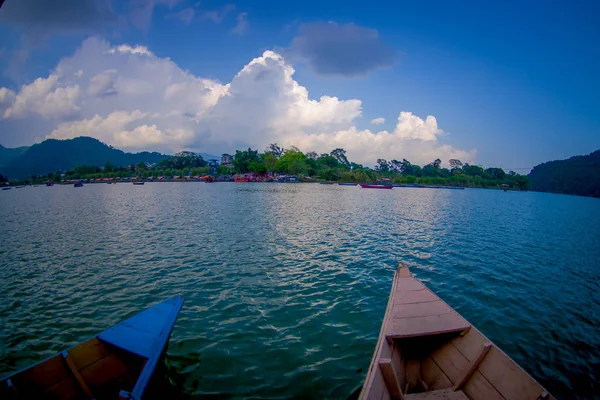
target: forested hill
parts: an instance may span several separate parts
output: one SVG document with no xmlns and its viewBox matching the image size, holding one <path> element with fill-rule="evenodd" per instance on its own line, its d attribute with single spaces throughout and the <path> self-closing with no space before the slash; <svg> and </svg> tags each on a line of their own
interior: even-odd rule
<svg viewBox="0 0 600 400">
<path fill-rule="evenodd" d="M 565 160 L 552 161 L 536 165 L 528 176 L 531 186 L 531 190 L 545 192 L 571 194 L 585 196 L 600 197 L 600 149 L 588 155 L 580 156 L 575 156 Z"/>
<path fill-rule="evenodd" d="M 103 166 L 107 163 L 115 165 L 129 165 L 141 162 L 156 163 L 168 156 L 155 152 L 127 153 L 107 145 L 94 138 L 86 137 L 79 137 L 74 139 L 64 140 L 49 139 L 29 147 L 14 149 L 0 148 L 0 173 L 12 179 L 19 179 L 35 175 L 43 175 L 51 172 L 71 170 L 73 167 L 82 165 Z"/>
</svg>

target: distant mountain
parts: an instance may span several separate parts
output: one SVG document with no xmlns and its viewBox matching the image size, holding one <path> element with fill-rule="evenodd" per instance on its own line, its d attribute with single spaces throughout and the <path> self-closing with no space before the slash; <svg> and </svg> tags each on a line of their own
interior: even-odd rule
<svg viewBox="0 0 600 400">
<path fill-rule="evenodd" d="M 12 149 L 1 147 L 0 152 L 0 173 L 12 179 L 19 179 L 34 175 L 42 175 L 60 170 L 65 171 L 79 165 L 85 165 L 104 166 L 107 162 L 117 166 L 134 164 L 141 162 L 157 163 L 168 156 L 155 152 L 127 153 L 105 144 L 96 139 L 88 137 L 79 137 L 74 139 L 64 140 L 49 139 L 37 144 L 28 147 Z"/>
<path fill-rule="evenodd" d="M 565 160 L 551 161 L 535 166 L 528 176 L 531 186 L 531 190 L 545 192 L 561 193 L 595 197 L 600 197 L 600 149 L 588 155 L 580 156 L 575 156 Z"/>
<path fill-rule="evenodd" d="M 28 149 L 28 146 L 19 147 L 15 148 L 7 148 L 1 145 L 0 146 L 0 168 L 1 168 L 20 156 Z"/>
</svg>

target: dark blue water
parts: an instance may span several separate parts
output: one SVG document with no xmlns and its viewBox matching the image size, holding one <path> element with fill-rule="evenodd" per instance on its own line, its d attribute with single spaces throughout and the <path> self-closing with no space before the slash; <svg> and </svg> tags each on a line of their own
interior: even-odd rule
<svg viewBox="0 0 600 400">
<path fill-rule="evenodd" d="M 562 195 L 475 190 L 396 189 L 388 191 L 311 184 L 156 183 L 137 186 L 123 184 L 27 188 L 0 192 L 0 376 L 5 375 L 51 355 L 86 338 L 168 296 L 182 294 L 186 302 L 171 338 L 166 365 L 174 389 L 184 395 L 224 398 L 346 398 L 363 380 L 375 345 L 397 262 L 409 263 L 414 273 L 559 398 L 590 398 L 600 394 L 600 200 Z"/>
</svg>

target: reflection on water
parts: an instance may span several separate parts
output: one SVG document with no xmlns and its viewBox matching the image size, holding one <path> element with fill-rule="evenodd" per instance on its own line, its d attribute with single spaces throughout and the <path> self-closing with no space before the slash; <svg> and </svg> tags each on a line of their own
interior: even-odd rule
<svg viewBox="0 0 600 400">
<path fill-rule="evenodd" d="M 385 308 L 395 266 L 400 259 L 412 266 L 415 274 L 480 329 L 557 396 L 589 398 L 600 391 L 599 285 L 600 281 L 600 209 L 598 199 L 531 193 L 517 193 L 483 190 L 452 191 L 421 189 L 367 190 L 351 187 L 299 184 L 195 184 L 157 183 L 143 185 L 88 185 L 80 189 L 58 186 L 0 192 L 0 372 L 4 375 L 53 354 L 88 337 L 166 297 L 181 293 L 186 300 L 170 343 L 165 371 L 174 391 L 183 396 L 213 395 L 220 398 L 346 398 L 362 381 L 371 358 Z"/>
</svg>

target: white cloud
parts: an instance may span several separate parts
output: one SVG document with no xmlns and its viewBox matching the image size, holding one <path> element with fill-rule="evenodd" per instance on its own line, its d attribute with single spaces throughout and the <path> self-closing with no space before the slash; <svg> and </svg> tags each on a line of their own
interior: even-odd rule
<svg viewBox="0 0 600 400">
<path fill-rule="evenodd" d="M 24 117 L 28 114 L 38 114 L 43 117 L 48 118 L 57 118 L 71 115 L 77 111 L 79 107 L 76 103 L 79 97 L 80 89 L 78 85 L 69 86 L 60 84 L 58 75 L 52 74 L 47 78 L 39 78 L 28 85 L 23 85 L 18 93 L 12 106 L 5 110 L 3 119 Z"/>
<path fill-rule="evenodd" d="M 248 27 L 247 13 L 245 12 L 241 12 L 243 13 L 239 13 L 236 19 L 236 26 L 232 29 L 231 33 L 238 35 L 242 35 L 247 31 Z"/>
<path fill-rule="evenodd" d="M 371 119 L 371 123 L 375 125 L 379 125 L 385 123 L 385 118 L 379 117 L 380 118 L 376 118 L 372 120 Z"/>
<path fill-rule="evenodd" d="M 36 127 L 7 133 L 27 140 L 27 132 L 45 132 L 49 137 L 65 139 L 80 136 L 92 136 L 117 147 L 129 150 L 155 150 L 171 152 L 187 149 L 211 153 L 228 152 L 249 146 L 263 150 L 272 141 L 288 146 L 295 145 L 306 151 L 328 152 L 337 147 L 344 147 L 353 161 L 372 166 L 377 158 L 396 159 L 406 158 L 415 163 L 428 163 L 435 159 L 459 158 L 463 161 L 473 161 L 476 152 L 456 149 L 450 145 L 440 143 L 439 138 L 445 134 L 433 116 L 422 118 L 409 112 L 399 112 L 398 123 L 392 131 L 360 130 L 355 124 L 362 114 L 362 102 L 358 99 L 340 99 L 334 96 L 311 98 L 307 90 L 294 79 L 294 70 L 279 53 L 268 51 L 252 60 L 226 84 L 196 76 L 182 69 L 170 59 L 158 57 L 145 47 L 126 45 L 113 46 L 97 38 L 89 38 L 71 57 L 63 58 L 48 78 L 39 78 L 16 93 L 0 87 L 0 104 L 6 108 L 4 118 L 14 118 L 30 114 L 39 115 Z"/>
<path fill-rule="evenodd" d="M 112 55 L 116 52 L 133 54 L 134 55 L 145 55 L 150 56 L 154 55 L 147 49 L 147 47 L 139 45 L 133 46 L 131 46 L 127 44 L 123 44 L 121 45 L 120 45 L 110 49 L 109 51 Z"/>
</svg>

